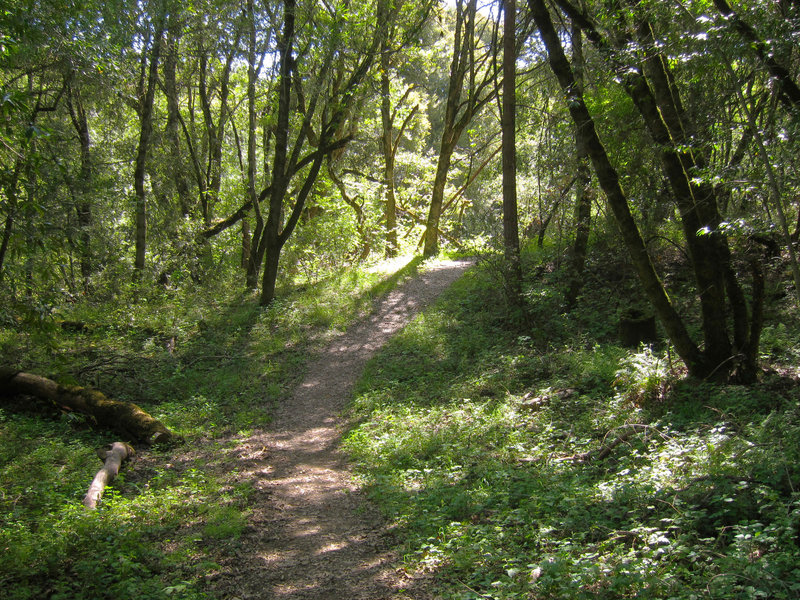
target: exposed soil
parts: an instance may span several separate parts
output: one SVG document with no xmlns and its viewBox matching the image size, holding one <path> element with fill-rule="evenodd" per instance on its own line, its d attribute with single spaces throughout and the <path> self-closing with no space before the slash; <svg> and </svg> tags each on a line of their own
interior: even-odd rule
<svg viewBox="0 0 800 600">
<path fill-rule="evenodd" d="M 470 267 L 469 260 L 429 263 L 423 274 L 407 281 L 379 301 L 370 317 L 350 329 L 309 362 L 308 375 L 285 404 L 278 409 L 270 428 L 241 440 L 237 448 L 236 478 L 253 481 L 256 490 L 250 522 L 235 559 L 223 565 L 223 574 L 213 583 L 219 596 L 230 599 L 321 599 L 338 600 L 431 599 L 430 584 L 422 574 L 410 574 L 400 567 L 386 522 L 360 491 L 339 448 L 344 421 L 340 415 L 350 399 L 353 385 L 367 362 L 386 341 Z"/>
</svg>

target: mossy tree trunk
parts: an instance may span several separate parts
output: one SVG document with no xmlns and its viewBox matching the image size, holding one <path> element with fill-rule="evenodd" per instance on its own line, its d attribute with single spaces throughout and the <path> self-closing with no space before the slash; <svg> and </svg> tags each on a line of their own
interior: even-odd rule
<svg viewBox="0 0 800 600">
<path fill-rule="evenodd" d="M 427 257 L 436 255 L 439 250 L 439 234 L 446 185 L 452 159 L 462 133 L 484 106 L 495 98 L 498 92 L 491 66 L 497 46 L 497 29 L 492 32 L 493 39 L 486 52 L 476 53 L 476 34 L 483 33 L 476 30 L 477 0 L 457 0 L 456 5 L 456 19 L 454 41 L 443 127 L 438 160 L 426 225 L 423 254 Z"/>
<path fill-rule="evenodd" d="M 599 183 L 607 198 L 644 291 L 677 351 L 693 375 L 704 377 L 711 372 L 703 354 L 687 332 L 685 325 L 669 298 L 655 270 L 629 206 L 627 197 L 621 186 L 618 173 L 612 164 L 596 130 L 594 122 L 578 89 L 570 66 L 544 0 L 529 0 L 530 10 L 548 52 L 550 64 L 566 97 L 570 115 L 586 141 L 588 154 L 598 178 Z"/>
<path fill-rule="evenodd" d="M 134 176 L 134 186 L 136 199 L 135 208 L 135 254 L 134 267 L 137 273 L 141 272 L 145 266 L 145 262 L 147 238 L 147 199 L 145 187 L 146 165 L 150 148 L 153 125 L 153 112 L 155 93 L 158 81 L 158 69 L 163 40 L 164 26 L 164 16 L 159 14 L 153 26 L 152 43 L 150 50 L 149 67 L 145 68 L 146 62 L 143 58 L 139 84 L 139 107 L 140 130 L 135 163 Z"/>
<path fill-rule="evenodd" d="M 603 35 L 588 16 L 567 0 L 557 0 L 557 4 L 587 36 L 616 71 L 627 93 L 637 108 L 658 151 L 664 174 L 675 197 L 697 287 L 702 318 L 703 350 L 689 338 L 679 316 L 656 305 L 659 295 L 668 300 L 659 279 L 647 276 L 648 282 L 640 275 L 648 296 L 671 339 L 693 375 L 725 381 L 735 373 L 741 379 L 752 379 L 757 371 L 752 346 L 755 341 L 753 325 L 760 319 L 760 304 L 755 300 L 749 308 L 734 268 L 727 239 L 720 231 L 721 218 L 715 188 L 701 177 L 708 165 L 707 150 L 693 143 L 696 126 L 685 110 L 670 67 L 658 48 L 652 24 L 646 20 L 637 21 L 638 44 L 645 49 L 643 65 L 622 63 L 619 58 L 619 48 L 633 40 L 622 31 L 612 40 Z M 566 59 L 554 61 L 553 52 L 561 52 L 560 41 L 556 38 L 549 43 L 545 40 L 554 70 L 562 86 L 571 84 L 570 111 L 578 125 L 592 121 Z M 590 141 L 590 155 L 602 187 L 608 197 L 624 235 L 628 226 L 621 222 L 609 191 L 610 180 L 600 172 L 607 167 L 613 169 L 606 158 L 598 164 L 597 148 Z M 539 19 L 551 21 L 544 3 L 531 1 L 531 6 L 540 5 Z M 730 302 L 732 328 L 729 324 L 726 300 Z M 679 345 L 675 335 L 686 336 Z M 573 98 L 580 99 L 580 106 L 573 106 Z"/>
<path fill-rule="evenodd" d="M 512 305 L 518 308 L 523 308 L 522 287 L 522 275 L 518 221 L 516 153 L 516 60 L 517 56 L 515 40 L 516 20 L 516 0 L 506 0 L 504 5 L 502 107 L 501 119 L 502 137 L 502 159 L 503 229 L 504 253 L 507 269 L 506 282 Z"/>
<path fill-rule="evenodd" d="M 0 368 L 0 395 L 28 395 L 51 401 L 56 404 L 91 416 L 97 424 L 115 431 L 133 440 L 149 444 L 177 442 L 178 437 L 159 421 L 135 404 L 109 398 L 97 390 L 78 386 L 64 386 L 44 377 L 7 368 Z"/>
<path fill-rule="evenodd" d="M 577 127 L 575 133 L 576 157 L 575 213 L 575 237 L 571 251 L 570 264 L 571 271 L 568 289 L 565 296 L 565 300 L 568 308 L 573 308 L 583 286 L 583 274 L 585 266 L 591 223 L 591 196 L 590 192 L 591 176 L 586 142 Z M 573 25 L 572 37 L 573 63 L 574 74 L 578 91 L 583 94 L 583 83 L 584 61 L 582 47 L 582 35 L 580 27 Z"/>
</svg>

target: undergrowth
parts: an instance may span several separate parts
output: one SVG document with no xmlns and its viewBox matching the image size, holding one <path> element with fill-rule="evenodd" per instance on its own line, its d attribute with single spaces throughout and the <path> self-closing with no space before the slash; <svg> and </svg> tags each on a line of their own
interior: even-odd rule
<svg viewBox="0 0 800 600">
<path fill-rule="evenodd" d="M 403 538 L 407 568 L 435 571 L 443 582 L 442 599 L 570 599 L 586 598 L 743 599 L 800 597 L 800 392 L 795 380 L 772 373 L 751 387 L 712 385 L 689 381 L 668 347 L 625 349 L 616 344 L 614 324 L 628 294 L 613 293 L 599 281 L 589 283 L 579 307 L 569 314 L 561 306 L 558 270 L 539 269 L 526 283 L 530 311 L 527 329 L 506 328 L 503 299 L 490 269 L 476 269 L 451 288 L 438 303 L 393 340 L 369 365 L 357 388 L 345 445 L 369 491 Z M 767 353 L 791 358 L 798 350 L 797 339 L 778 326 L 770 326 Z"/>
<path fill-rule="evenodd" d="M 70 383 L 93 386 L 113 397 L 134 401 L 185 439 L 185 445 L 166 449 L 139 448 L 141 455 L 123 468 L 96 511 L 86 511 L 80 502 L 99 466 L 95 450 L 117 439 L 117 433 L 95 430 L 85 417 L 26 399 L 5 400 L 0 407 L 0 597 L 7 599 L 197 599 L 211 597 L 211 581 L 223 572 L 222 559 L 234 556 L 246 527 L 251 486 L 232 477 L 229 457 L 238 437 L 269 423 L 271 411 L 302 374 L 309 353 L 366 311 L 374 298 L 418 270 L 420 260 L 392 265 L 394 270 L 350 270 L 283 290 L 279 300 L 263 310 L 252 295 L 220 294 L 221 289 L 240 289 L 241 283 L 215 281 L 180 289 L 133 286 L 96 301 L 48 307 L 38 312 L 5 310 L 4 328 L 0 330 L 2 364 Z"/>
</svg>

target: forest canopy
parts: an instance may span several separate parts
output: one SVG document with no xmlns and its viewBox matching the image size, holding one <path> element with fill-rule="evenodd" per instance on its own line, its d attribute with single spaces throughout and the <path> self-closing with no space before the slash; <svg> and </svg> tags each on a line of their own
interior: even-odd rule
<svg viewBox="0 0 800 600">
<path fill-rule="evenodd" d="M 66 4 L 13 2 L 3 11 L 0 80 L 2 103 L 0 280 L 7 300 L 4 319 L 20 317 L 19 311 L 51 311 L 77 297 L 114 294 L 125 285 L 182 286 L 223 273 L 243 289 L 258 289 L 261 304 L 273 302 L 277 284 L 405 249 L 432 255 L 443 245 L 456 249 L 506 247 L 514 258 L 515 236 L 542 241 L 552 235 L 570 257 L 572 276 L 564 299 L 572 306 L 578 294 L 590 236 L 615 236 L 641 283 L 643 296 L 691 373 L 704 377 L 754 379 L 762 317 L 764 256 L 786 252 L 796 294 L 800 277 L 794 245 L 800 228 L 795 169 L 800 90 L 797 83 L 797 2 L 574 2 L 567 0 L 513 4 L 515 20 L 502 24 L 502 4 L 462 0 L 451 2 L 192 3 L 161 1 Z M 675 259 L 686 259 L 695 282 L 690 305 L 699 314 L 700 331 L 695 333 L 664 278 Z M 512 137 L 502 137 L 515 156 L 500 161 L 500 130 L 510 113 Z M 520 200 L 502 220 L 512 189 Z M 503 48 L 506 28 L 514 27 L 514 43 Z"/>
</svg>

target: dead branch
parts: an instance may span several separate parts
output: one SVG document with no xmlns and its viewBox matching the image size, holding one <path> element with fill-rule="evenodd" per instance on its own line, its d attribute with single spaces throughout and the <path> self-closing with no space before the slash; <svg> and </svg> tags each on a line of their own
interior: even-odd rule
<svg viewBox="0 0 800 600">
<path fill-rule="evenodd" d="M 612 435 L 621 430 L 624 430 L 609 443 L 603 446 L 598 450 L 594 450 L 556 459 L 559 462 L 579 462 L 598 461 L 603 460 L 609 456 L 615 448 L 627 441 L 641 431 L 653 430 L 662 438 L 667 439 L 666 435 L 660 432 L 651 426 L 646 424 L 626 424 L 608 431 L 603 439 L 603 443 Z"/>
<path fill-rule="evenodd" d="M 97 454 L 100 459 L 104 461 L 104 465 L 96 474 L 83 500 L 84 506 L 88 509 L 95 509 L 102 497 L 106 486 L 114 480 L 118 474 L 123 461 L 134 456 L 135 452 L 131 446 L 123 442 L 115 442 L 102 449 L 98 450 Z"/>
</svg>

